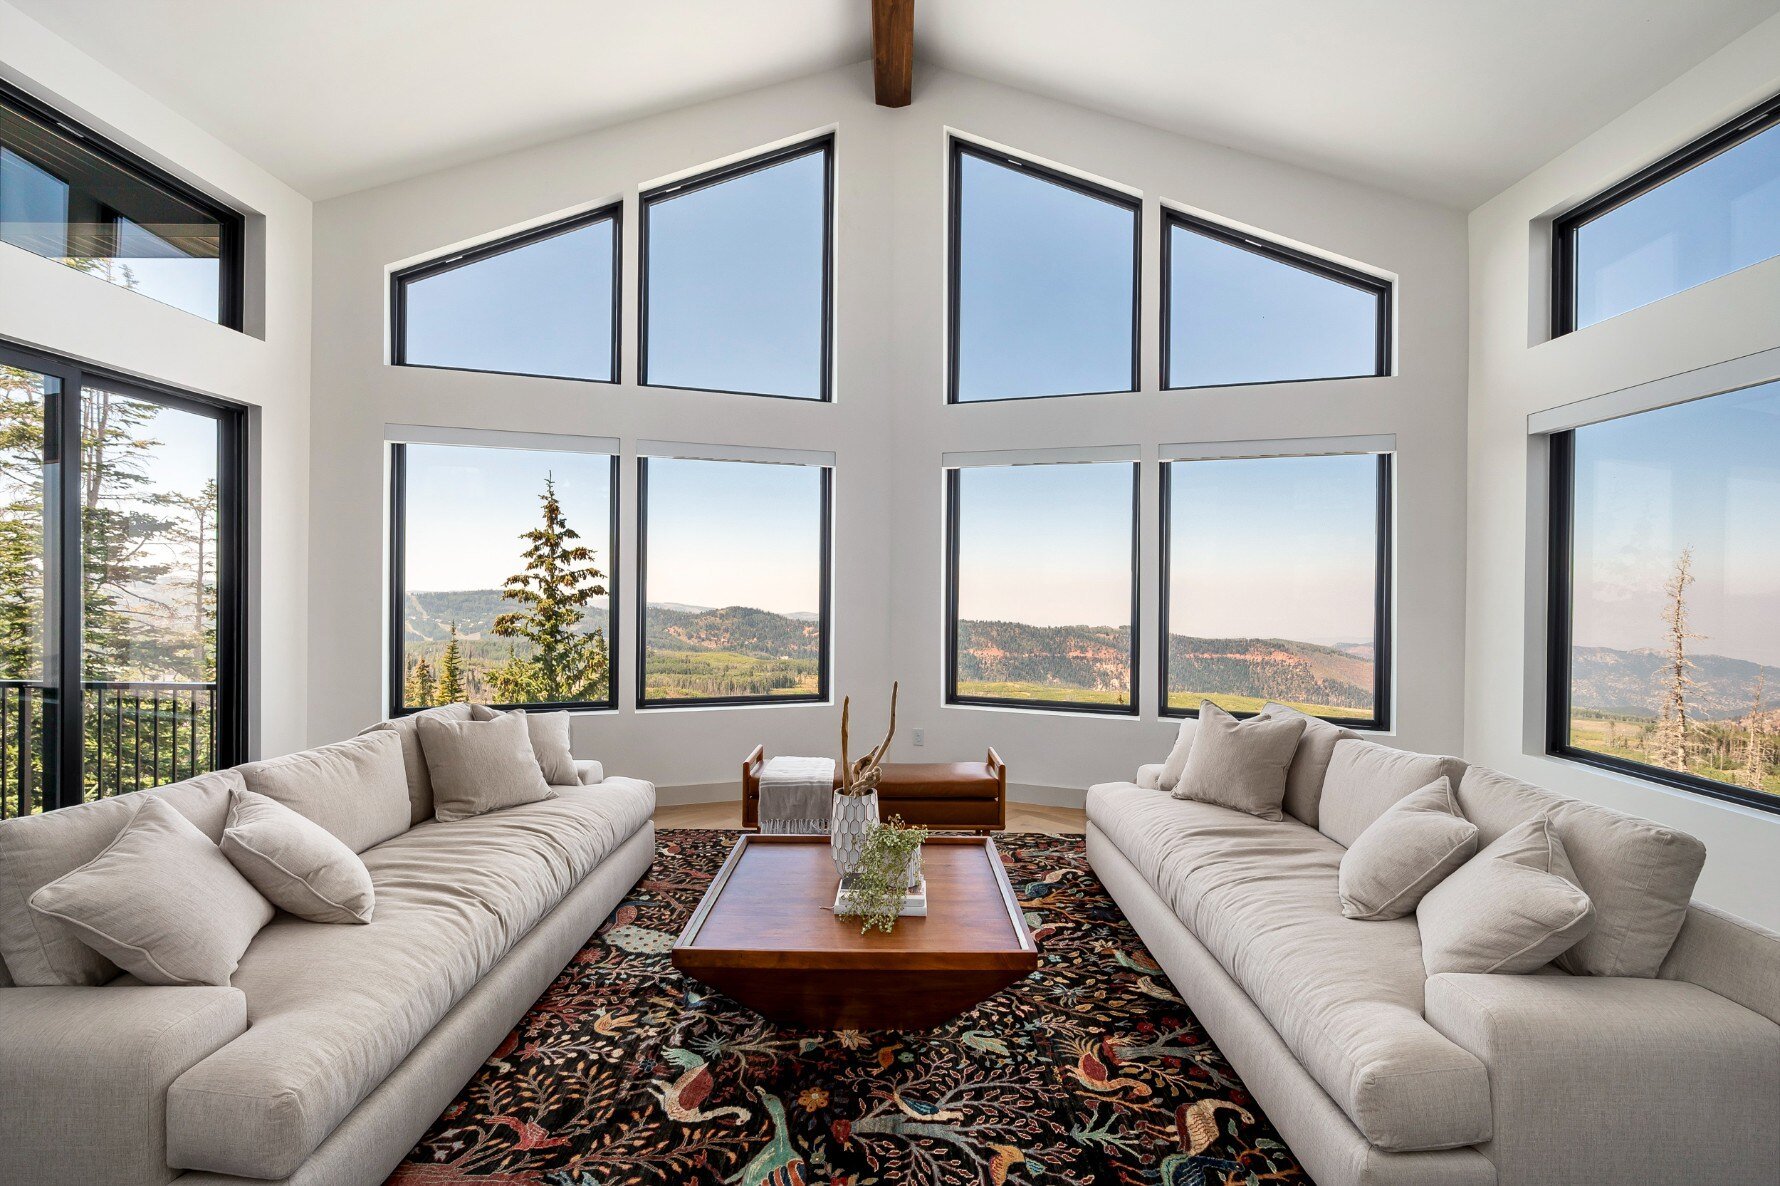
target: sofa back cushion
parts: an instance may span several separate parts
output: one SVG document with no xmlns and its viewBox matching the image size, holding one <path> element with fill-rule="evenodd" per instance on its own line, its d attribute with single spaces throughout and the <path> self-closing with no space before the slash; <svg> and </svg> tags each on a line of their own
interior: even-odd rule
<svg viewBox="0 0 1780 1186">
<path fill-rule="evenodd" d="M 238 770 L 225 770 L 161 787 L 0 822 L 0 957 L 5 960 L 11 979 L 19 986 L 99 985 L 118 977 L 119 967 L 80 940 L 72 929 L 57 920 L 31 912 L 27 901 L 39 889 L 93 860 L 108 848 L 150 797 L 165 801 L 214 843 L 224 830 L 231 790 L 244 785 Z"/>
<path fill-rule="evenodd" d="M 1398 801 L 1445 776 L 1456 787 L 1464 776 L 1465 764 L 1459 758 L 1414 753 L 1359 739 L 1340 739 L 1335 743 L 1319 801 L 1317 826 L 1322 833 L 1345 847 L 1351 846 L 1370 825 Z"/>
<path fill-rule="evenodd" d="M 410 825 L 411 806 L 400 738 L 391 731 L 365 733 L 352 739 L 239 767 L 247 789 L 280 803 L 317 824 L 358 853 L 406 831 Z"/>
<path fill-rule="evenodd" d="M 1287 814 L 1312 827 L 1318 826 L 1320 801 L 1326 776 L 1336 743 L 1345 739 L 1360 739 L 1357 733 L 1276 702 L 1268 702 L 1262 709 L 1261 716 L 1303 718 L 1305 727 L 1288 773 L 1283 807 Z"/>
<path fill-rule="evenodd" d="M 1458 785 L 1459 807 L 1478 828 L 1485 846 L 1524 821 L 1548 815 L 1574 870 L 1578 883 L 1594 904 L 1597 916 L 1592 931 L 1556 961 L 1561 968 L 1574 974 L 1655 977 L 1686 916 L 1691 893 L 1705 860 L 1705 846 L 1691 835 L 1648 821 L 1558 795 L 1484 767 L 1471 767 Z"/>
<path fill-rule="evenodd" d="M 410 802 L 410 825 L 417 824 L 434 816 L 434 793 L 419 736 L 419 721 L 423 716 L 449 720 L 471 720 L 471 705 L 459 702 L 428 709 L 377 723 L 362 731 L 361 736 L 374 732 L 394 732 L 400 739 Z"/>
</svg>

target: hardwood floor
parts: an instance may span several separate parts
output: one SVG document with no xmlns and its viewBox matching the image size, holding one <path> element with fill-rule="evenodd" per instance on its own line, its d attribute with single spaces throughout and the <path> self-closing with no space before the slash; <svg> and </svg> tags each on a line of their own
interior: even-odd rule
<svg viewBox="0 0 1780 1186">
<path fill-rule="evenodd" d="M 1058 835 L 1079 835 L 1085 831 L 1085 816 L 1081 809 L 1013 802 L 1007 804 L 1007 830 L 1014 832 L 1037 832 Z M 741 828 L 741 804 L 730 802 L 659 806 L 654 815 L 656 828 L 716 828 L 737 829 Z"/>
</svg>

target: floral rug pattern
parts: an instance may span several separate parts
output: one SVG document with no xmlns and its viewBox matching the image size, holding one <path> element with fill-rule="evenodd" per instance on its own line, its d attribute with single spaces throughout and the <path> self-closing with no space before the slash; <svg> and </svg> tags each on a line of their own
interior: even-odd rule
<svg viewBox="0 0 1780 1186">
<path fill-rule="evenodd" d="M 1309 1181 L 1089 869 L 1080 838 L 1011 833 L 996 840 L 1041 952 L 1040 971 L 932 1033 L 820 1031 L 781 1028 L 676 971 L 667 953 L 738 834 L 724 831 L 662 830 L 653 868 L 491 1057 L 390 1179 L 391 1186 L 973 1186 L 1214 1186 Z"/>
</svg>

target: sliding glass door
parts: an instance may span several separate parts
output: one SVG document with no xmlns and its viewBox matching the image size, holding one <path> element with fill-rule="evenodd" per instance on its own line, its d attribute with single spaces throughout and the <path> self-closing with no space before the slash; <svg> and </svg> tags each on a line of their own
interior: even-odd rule
<svg viewBox="0 0 1780 1186">
<path fill-rule="evenodd" d="M 241 410 L 91 372 L 62 360 L 0 346 L 0 818 L 156 786 L 239 761 L 244 747 L 242 560 L 244 434 Z"/>
</svg>

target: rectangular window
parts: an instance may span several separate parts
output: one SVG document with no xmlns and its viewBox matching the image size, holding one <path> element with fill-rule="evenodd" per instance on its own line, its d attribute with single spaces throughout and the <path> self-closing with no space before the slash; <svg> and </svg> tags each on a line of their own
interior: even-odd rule
<svg viewBox="0 0 1780 1186">
<path fill-rule="evenodd" d="M 1136 464 L 1119 462 L 1063 462 L 948 469 L 948 703 L 1135 714 L 1134 683 L 1137 609 Z"/>
<path fill-rule="evenodd" d="M 952 403 L 1132 391 L 1137 389 L 1139 270 L 1141 254 L 1140 199 L 954 138 L 951 143 L 950 308 L 949 398 Z"/>
<path fill-rule="evenodd" d="M 1175 461 L 1163 465 L 1163 714 L 1194 717 L 1205 699 L 1237 715 L 1254 714 L 1271 699 L 1338 723 L 1363 728 L 1388 728 L 1391 460 L 1387 453 Z"/>
<path fill-rule="evenodd" d="M 641 199 L 640 383 L 651 386 L 817 400 L 830 399 L 832 338 L 833 136 L 827 136 L 643 192 Z"/>
<path fill-rule="evenodd" d="M 642 457 L 638 467 L 641 537 L 639 552 L 640 656 L 639 707 L 824 701 L 828 696 L 828 651 L 831 470 L 827 466 L 679 457 Z"/>
<path fill-rule="evenodd" d="M 0 84 L 0 240 L 233 329 L 241 328 L 242 217 L 94 133 L 83 128 L 18 91 Z"/>
<path fill-rule="evenodd" d="M 63 359 L 0 346 L 0 819 L 152 787 L 244 760 L 245 435 L 241 410 L 85 370 Z"/>
<path fill-rule="evenodd" d="M 612 629 L 617 457 L 606 453 L 409 442 L 392 446 L 392 621 L 401 625 L 392 647 L 389 683 L 392 714 L 465 700 L 505 707 L 610 708 L 615 705 Z"/>
<path fill-rule="evenodd" d="M 1554 336 L 1583 328 L 1780 254 L 1780 99 L 1779 95 L 1554 220 Z"/>
<path fill-rule="evenodd" d="M 1549 739 L 1551 752 L 1718 797 L 1780 811 L 1780 536 L 1780 381 L 1573 429 L 1552 437 L 1552 520 Z"/>
<path fill-rule="evenodd" d="M 1167 389 L 1256 384 L 1385 375 L 1390 367 L 1391 283 L 1282 245 L 1176 211 L 1163 210 L 1163 387 Z"/>
<path fill-rule="evenodd" d="M 608 382 L 617 381 L 621 206 L 615 204 L 401 271 L 392 276 L 394 364 Z"/>
</svg>

